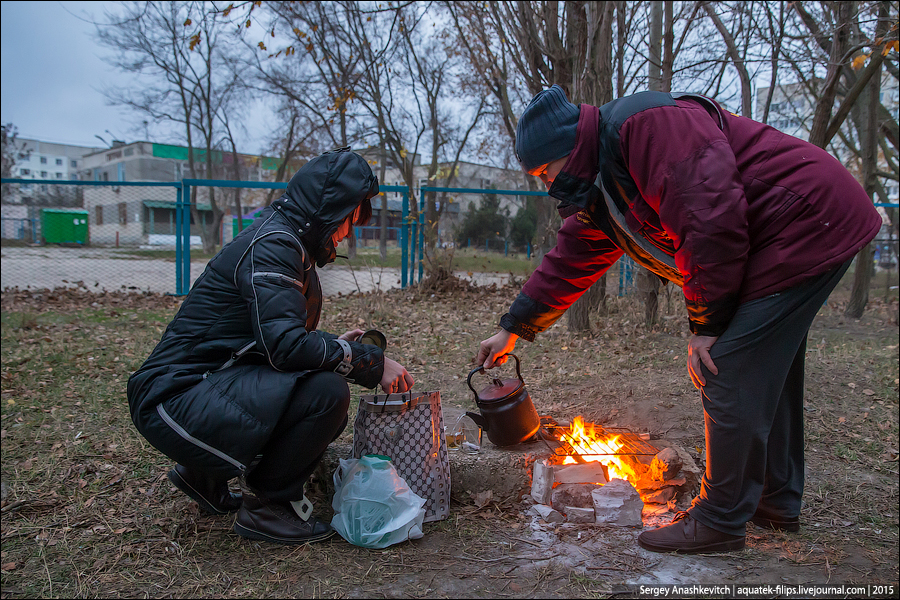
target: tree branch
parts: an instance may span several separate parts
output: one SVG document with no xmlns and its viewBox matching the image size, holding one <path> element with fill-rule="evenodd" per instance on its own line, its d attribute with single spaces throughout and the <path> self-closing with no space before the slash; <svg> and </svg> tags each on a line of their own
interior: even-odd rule
<svg viewBox="0 0 900 600">
<path fill-rule="evenodd" d="M 881 67 L 883 57 L 880 52 L 874 52 L 866 68 L 845 97 L 826 130 L 822 146 L 829 143 L 843 123 L 864 88 Z"/>
</svg>

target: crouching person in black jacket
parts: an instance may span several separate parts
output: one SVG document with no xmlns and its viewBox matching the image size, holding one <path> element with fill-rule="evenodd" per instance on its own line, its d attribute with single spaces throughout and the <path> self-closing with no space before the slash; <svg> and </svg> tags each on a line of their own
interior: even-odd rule
<svg viewBox="0 0 900 600">
<path fill-rule="evenodd" d="M 371 198 L 378 193 L 378 183 L 365 160 L 345 147 L 314 158 L 293 176 L 284 194 L 210 261 L 149 358 L 129 379 L 127 393 L 132 417 L 137 429 L 155 447 L 178 464 L 169 473 L 169 480 L 208 513 L 221 514 L 239 510 L 233 529 L 248 538 L 291 544 L 325 540 L 334 533 L 330 525 L 311 516 L 312 506 L 304 495 L 304 486 L 327 447 L 347 427 L 350 396 L 347 380 L 371 389 L 380 384 L 385 392 L 407 392 L 415 382 L 406 369 L 374 346 L 357 342 L 361 329 L 335 335 L 317 329 L 323 297 L 316 269 L 334 260 L 336 244 L 346 237 L 354 223 L 365 224 L 371 216 Z M 242 495 L 230 493 L 227 481 L 242 476 Z"/>
</svg>

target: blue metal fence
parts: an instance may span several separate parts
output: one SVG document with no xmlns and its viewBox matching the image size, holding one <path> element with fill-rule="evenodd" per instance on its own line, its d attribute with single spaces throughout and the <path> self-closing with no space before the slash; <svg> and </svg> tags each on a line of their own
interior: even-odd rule
<svg viewBox="0 0 900 600">
<path fill-rule="evenodd" d="M 33 243 L 37 243 L 39 239 L 38 219 L 30 218 L 2 217 L 0 220 L 0 230 L 4 239 L 11 239 Z"/>
<path fill-rule="evenodd" d="M 2 179 L 2 183 L 23 186 L 49 185 L 59 187 L 72 186 L 76 188 L 112 188 L 105 196 L 113 196 L 120 205 L 116 214 L 116 205 L 105 199 L 106 222 L 100 223 L 101 210 L 91 210 L 92 227 L 108 231 L 115 229 L 115 247 L 119 248 L 119 223 L 128 225 L 131 229 L 123 235 L 132 236 L 125 246 L 135 247 L 139 243 L 134 236 L 135 218 L 146 219 L 152 225 L 143 227 L 143 238 L 147 244 L 174 243 L 175 257 L 175 286 L 168 292 L 186 296 L 192 283 L 191 268 L 191 212 L 193 191 L 199 188 L 285 190 L 288 183 L 251 182 L 222 180 L 186 179 L 173 182 L 150 182 Z M 477 188 L 441 187 L 426 186 L 420 189 L 418 210 L 414 212 L 415 206 L 410 204 L 410 190 L 403 186 L 380 186 L 382 193 L 397 193 L 402 197 L 400 226 L 390 228 L 396 235 L 401 250 L 400 285 L 405 288 L 422 280 L 424 274 L 425 212 L 426 192 L 443 192 L 459 194 L 492 194 L 500 196 L 547 196 L 547 192 Z M 114 273 L 105 278 L 75 274 L 64 276 L 74 281 L 91 279 L 94 286 L 102 285 L 93 280 L 100 280 L 107 289 L 112 285 L 142 289 L 137 275 L 133 281 L 127 280 L 131 271 L 122 267 L 119 260 Z M 29 227 L 21 222 L 18 229 L 11 227 L 12 237 L 36 244 L 42 239 L 37 230 L 41 224 L 31 217 Z M 164 228 L 172 236 L 161 235 L 153 225 L 154 211 L 167 209 L 173 231 L 169 228 Z M 140 194 L 140 189 L 166 188 L 172 191 L 175 201 L 146 199 L 160 195 Z M 631 277 L 632 266 L 623 263 L 620 267 L 620 294 L 625 292 Z M 112 246 L 112 233 L 104 233 L 107 237 L 98 242 L 93 232 L 86 245 Z M 128 211 L 144 211 L 144 217 L 128 215 Z M 169 237 L 171 242 L 151 241 L 151 237 L 162 238 Z M 202 216 L 208 208 L 201 201 L 199 208 Z M 357 228 L 359 232 L 380 229 L 377 227 Z M 23 267 L 26 281 L 35 279 L 27 276 L 27 270 L 34 267 Z M 503 252 L 506 247 L 504 241 L 498 251 Z M 129 209 L 125 209 L 123 200 L 128 200 Z M 159 282 L 160 272 L 153 276 Z M 157 268 L 170 268 L 161 263 Z M 95 199 L 93 205 L 101 201 Z"/>
<path fill-rule="evenodd" d="M 500 196 L 526 196 L 547 197 L 549 193 L 543 192 L 520 190 L 507 190 L 499 189 L 477 188 L 440 187 L 422 186 L 420 191 L 418 219 L 414 226 L 414 240 L 416 240 L 415 231 L 418 230 L 418 279 L 422 280 L 424 267 L 424 258 L 425 204 L 425 194 L 429 192 L 439 192 L 473 194 L 492 194 Z M 415 242 L 413 248 L 414 253 L 416 249 Z"/>
<path fill-rule="evenodd" d="M 177 234 L 176 253 L 176 294 L 183 295 L 188 293 L 190 285 L 190 225 L 191 187 L 207 187 L 253 189 L 286 189 L 287 182 L 268 183 L 264 182 L 243 182 L 224 180 L 183 179 L 181 183 L 183 187 L 178 202 L 176 210 L 176 230 Z M 401 193 L 403 198 L 403 218 L 400 230 L 401 238 L 402 266 L 401 270 L 402 278 L 402 287 L 407 287 L 408 253 L 407 249 L 408 231 L 409 197 L 408 188 L 400 186 L 379 186 L 379 192 L 394 192 Z"/>
</svg>

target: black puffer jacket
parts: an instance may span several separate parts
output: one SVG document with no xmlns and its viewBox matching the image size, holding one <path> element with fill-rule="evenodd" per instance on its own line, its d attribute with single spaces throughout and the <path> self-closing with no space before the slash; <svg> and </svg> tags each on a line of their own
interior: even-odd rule
<svg viewBox="0 0 900 600">
<path fill-rule="evenodd" d="M 346 149 L 324 153 L 300 169 L 287 186 L 286 192 L 212 259 L 196 282 L 150 357 L 129 379 L 127 393 L 133 420 L 140 431 L 160 425 L 157 406 L 199 384 L 212 372 L 256 364 L 285 372 L 336 371 L 350 381 L 372 389 L 381 381 L 384 365 L 383 352 L 374 346 L 338 340 L 336 335 L 315 329 L 320 316 L 322 294 L 314 261 L 322 265 L 334 259 L 334 248 L 330 238 L 341 222 L 364 200 L 378 193 L 378 183 L 365 160 Z M 221 439 L 209 428 L 223 422 L 183 406 L 177 424 L 168 424 L 200 439 Z M 286 401 L 290 394 L 272 394 L 274 398 L 242 398 L 242 402 L 267 403 L 262 413 L 281 414 L 285 408 L 268 404 Z M 232 409 L 224 404 L 217 408 L 204 407 L 203 412 Z M 247 431 L 257 425 L 248 421 Z M 218 448 L 227 454 L 231 448 Z M 237 415 L 237 426 L 244 426 Z"/>
</svg>

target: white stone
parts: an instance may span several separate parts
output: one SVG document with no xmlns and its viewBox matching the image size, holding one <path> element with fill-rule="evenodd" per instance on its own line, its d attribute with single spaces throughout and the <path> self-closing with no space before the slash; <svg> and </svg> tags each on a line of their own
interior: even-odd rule
<svg viewBox="0 0 900 600">
<path fill-rule="evenodd" d="M 683 462 L 677 451 L 673 448 L 669 447 L 662 450 L 655 456 L 650 466 L 650 478 L 657 481 L 667 481 L 676 477 L 682 467 Z"/>
<path fill-rule="evenodd" d="M 592 491 L 595 515 L 595 522 L 599 524 L 608 524 L 626 527 L 638 527 L 642 525 L 641 515 L 644 505 L 637 490 L 627 481 L 615 478 L 605 485 Z"/>
<path fill-rule="evenodd" d="M 567 522 L 572 523 L 595 523 L 595 512 L 593 508 L 567 507 L 565 514 Z"/>
<path fill-rule="evenodd" d="M 554 483 L 595 483 L 600 485 L 608 483 L 601 463 L 597 462 L 589 462 L 584 464 L 556 465 L 552 466 Z"/>
<path fill-rule="evenodd" d="M 566 509 L 570 507 L 589 508 L 593 511 L 593 504 L 592 491 L 600 486 L 596 484 L 571 483 L 567 484 L 561 484 L 554 487 L 551 496 L 551 507 L 567 515 Z"/>
<path fill-rule="evenodd" d="M 532 512 L 548 523 L 561 523 L 565 521 L 565 517 L 560 513 L 551 507 L 543 504 L 537 504 L 528 509 Z"/>
<path fill-rule="evenodd" d="M 685 478 L 685 483 L 678 486 L 680 493 L 693 493 L 699 485 L 703 474 L 701 470 L 688 452 L 676 444 L 663 440 L 657 440 L 653 443 L 661 449 L 664 448 L 671 448 L 675 450 L 682 462 L 682 467 L 676 478 Z"/>
<path fill-rule="evenodd" d="M 535 462 L 533 467 L 531 496 L 538 505 L 551 505 L 551 497 L 554 481 L 554 473 L 553 468 L 545 458 Z"/>
</svg>

